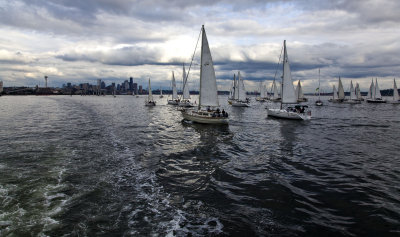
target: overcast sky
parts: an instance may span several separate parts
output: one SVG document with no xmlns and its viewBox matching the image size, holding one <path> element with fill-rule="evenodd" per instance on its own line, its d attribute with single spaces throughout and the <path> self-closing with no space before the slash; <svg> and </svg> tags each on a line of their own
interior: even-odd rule
<svg viewBox="0 0 400 237">
<path fill-rule="evenodd" d="M 151 78 L 153 88 L 168 88 L 173 70 L 177 79 L 181 80 L 183 62 L 188 69 L 202 24 L 204 24 L 211 50 L 220 90 L 228 90 L 234 73 L 240 70 L 248 91 L 256 89 L 259 81 L 266 81 L 267 85 L 273 80 L 284 39 L 287 45 L 293 80 L 301 80 L 305 92 L 314 92 L 318 82 L 318 68 L 321 68 L 321 88 L 329 92 L 339 76 L 343 79 L 345 90 L 349 88 L 351 81 L 360 83 L 362 91 L 367 91 L 372 77 L 377 78 L 381 89 L 392 88 L 393 78 L 398 78 L 400 74 L 400 1 L 394 0 L 326 0 L 295 1 L 253 0 L 195 0 L 148 0 L 144 1 L 126 0 L 0 0 L 0 78 L 6 86 L 31 86 L 44 84 L 44 75 L 49 76 L 49 86 L 60 86 L 68 81 L 77 84 L 85 82 L 95 83 L 95 79 L 103 79 L 108 85 L 112 82 L 120 83 L 132 76 L 135 82 L 145 85 L 147 78 Z M 189 77 L 191 89 L 198 89 L 199 81 L 198 53 Z"/>
</svg>

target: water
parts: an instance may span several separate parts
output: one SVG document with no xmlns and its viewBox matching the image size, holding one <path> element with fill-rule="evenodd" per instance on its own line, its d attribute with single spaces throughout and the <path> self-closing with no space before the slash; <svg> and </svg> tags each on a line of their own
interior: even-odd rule
<svg viewBox="0 0 400 237">
<path fill-rule="evenodd" d="M 322 236 L 400 236 L 400 158 L 399 154 L 400 106 L 387 104 L 342 105 L 324 103 L 328 106 L 316 108 L 312 106 L 313 117 L 312 121 L 288 121 L 266 118 L 265 104 L 252 101 L 252 108 L 232 108 L 226 105 L 226 97 L 219 97 L 231 118 L 230 126 L 208 126 L 182 122 L 181 114 L 173 106 L 166 106 L 166 97 L 153 108 L 144 107 L 144 97 L 120 96 L 116 98 L 85 96 L 15 97 L 3 96 L 0 102 L 0 236 L 178 236 Z"/>
</svg>

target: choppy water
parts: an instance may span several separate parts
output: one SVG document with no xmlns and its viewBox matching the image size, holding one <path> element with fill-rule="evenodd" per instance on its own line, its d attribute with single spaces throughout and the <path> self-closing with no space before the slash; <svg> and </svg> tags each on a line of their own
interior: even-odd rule
<svg viewBox="0 0 400 237">
<path fill-rule="evenodd" d="M 265 105 L 254 101 L 251 108 L 229 108 L 224 97 L 219 98 L 231 116 L 231 125 L 221 127 L 183 123 L 181 115 L 174 107 L 165 105 L 166 97 L 153 108 L 144 107 L 144 97 L 136 98 L 130 96 L 106 97 L 57 96 L 51 97 L 6 97 L 0 97 L 0 236 L 44 235 L 53 236 L 188 236 L 214 235 L 219 236 L 323 236 L 400 236 L 400 134 L 400 105 L 382 104 L 341 105 L 335 104 L 313 109 L 313 120 L 304 122 L 267 119 Z"/>
</svg>

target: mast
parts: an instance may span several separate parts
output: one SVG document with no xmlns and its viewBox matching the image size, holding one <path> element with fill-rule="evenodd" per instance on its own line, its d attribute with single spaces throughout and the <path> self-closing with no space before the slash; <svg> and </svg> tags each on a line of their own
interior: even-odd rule
<svg viewBox="0 0 400 237">
<path fill-rule="evenodd" d="M 320 101 L 320 68 L 319 70 L 319 82 L 318 87 L 319 97 L 318 97 Z"/>
<path fill-rule="evenodd" d="M 202 85 L 202 75 L 203 59 L 203 46 L 204 30 L 205 32 L 204 27 L 204 26 L 203 24 L 201 29 L 202 39 L 201 50 L 200 57 L 201 55 L 200 64 L 200 82 L 199 99 L 199 103 L 198 107 L 199 111 L 201 107 L 201 99 L 202 89 L 201 91 Z"/>
<path fill-rule="evenodd" d="M 285 76 L 285 72 L 284 68 L 285 69 L 286 53 L 286 40 L 284 40 L 284 54 L 282 68 L 283 66 L 283 72 L 281 84 L 281 99 L 280 108 L 282 111 L 283 105 L 282 107 L 283 101 L 283 89 L 284 83 L 283 85 L 284 80 L 283 82 Z"/>
</svg>

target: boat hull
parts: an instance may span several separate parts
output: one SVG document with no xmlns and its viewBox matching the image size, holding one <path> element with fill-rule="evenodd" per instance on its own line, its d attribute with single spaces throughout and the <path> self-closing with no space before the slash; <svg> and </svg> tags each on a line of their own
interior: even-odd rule
<svg viewBox="0 0 400 237">
<path fill-rule="evenodd" d="M 357 100 L 346 100 L 341 103 L 345 104 L 361 104 L 361 101 Z"/>
<path fill-rule="evenodd" d="M 178 105 L 179 102 L 174 100 L 168 100 L 168 102 L 167 103 L 171 105 Z"/>
<path fill-rule="evenodd" d="M 182 114 L 185 120 L 193 121 L 193 122 L 205 124 L 228 124 L 229 119 L 226 117 L 213 117 L 212 114 L 205 111 L 203 111 L 200 113 L 196 111 L 190 110 L 185 110 L 187 111 L 183 111 Z"/>
<path fill-rule="evenodd" d="M 188 101 L 184 102 L 180 102 L 179 101 L 178 106 L 185 107 L 194 107 L 194 105 Z"/>
<path fill-rule="evenodd" d="M 146 102 L 145 105 L 146 106 L 156 106 L 156 105 L 155 101 L 148 101 L 150 102 Z"/>
<path fill-rule="evenodd" d="M 301 113 L 293 112 L 285 110 L 277 109 L 267 109 L 268 115 L 269 116 L 277 118 L 287 119 L 294 120 L 307 120 L 311 119 L 311 115 L 309 115 L 305 113 Z"/>
<path fill-rule="evenodd" d="M 249 104 L 245 102 L 237 101 L 232 101 L 232 104 L 230 104 L 234 107 L 249 107 Z"/>
<path fill-rule="evenodd" d="M 315 102 L 315 105 L 318 106 L 323 106 L 323 102 L 319 100 Z"/>
<path fill-rule="evenodd" d="M 370 103 L 386 103 L 386 101 L 385 100 L 381 100 L 367 99 L 367 102 Z"/>
</svg>

